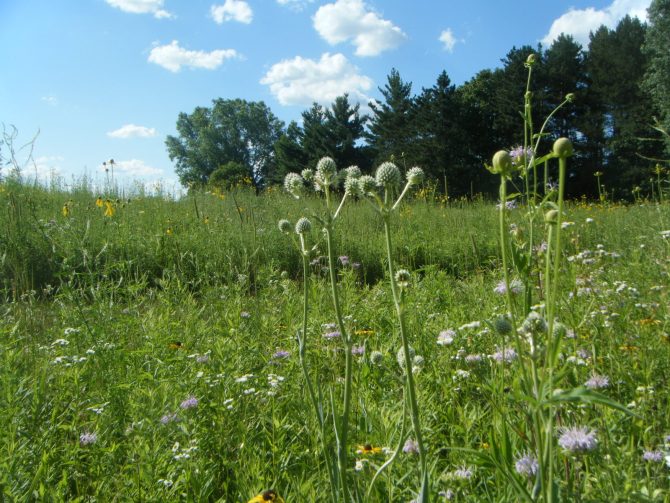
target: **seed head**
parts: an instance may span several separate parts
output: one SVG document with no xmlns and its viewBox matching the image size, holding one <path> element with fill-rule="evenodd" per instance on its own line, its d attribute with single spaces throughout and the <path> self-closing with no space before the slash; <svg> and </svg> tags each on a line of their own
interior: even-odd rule
<svg viewBox="0 0 670 503">
<path fill-rule="evenodd" d="M 418 185 L 422 183 L 425 177 L 424 171 L 419 167 L 413 167 L 406 173 L 407 180 L 410 185 Z"/>
<path fill-rule="evenodd" d="M 295 232 L 300 235 L 303 234 L 310 232 L 311 228 L 311 223 L 307 218 L 303 217 L 301 217 L 297 222 L 295 228 Z"/>
<path fill-rule="evenodd" d="M 285 219 L 281 219 L 278 223 L 278 227 L 281 232 L 286 234 L 290 233 L 292 229 L 292 225 L 289 221 Z"/>
<path fill-rule="evenodd" d="M 288 173 L 285 178 L 284 182 L 284 186 L 287 192 L 293 195 L 294 197 L 299 198 L 300 194 L 303 192 L 304 188 L 303 178 L 296 173 Z"/>
<path fill-rule="evenodd" d="M 391 188 L 393 189 L 400 185 L 401 179 L 400 171 L 394 163 L 390 162 L 383 162 L 377 169 L 375 176 L 377 185 L 387 188 Z"/>
<path fill-rule="evenodd" d="M 566 158 L 573 155 L 573 146 L 570 140 L 563 137 L 556 140 L 553 145 L 553 150 L 554 156 L 561 158 Z"/>
<path fill-rule="evenodd" d="M 512 158 L 508 152 L 504 150 L 501 150 L 495 153 L 492 160 L 493 168 L 493 172 L 500 175 L 508 176 L 511 174 L 513 167 L 513 163 Z"/>
</svg>

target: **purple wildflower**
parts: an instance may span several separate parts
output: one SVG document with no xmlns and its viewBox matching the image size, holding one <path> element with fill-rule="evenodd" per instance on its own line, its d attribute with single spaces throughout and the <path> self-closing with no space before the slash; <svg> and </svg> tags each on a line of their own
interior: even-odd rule
<svg viewBox="0 0 670 503">
<path fill-rule="evenodd" d="M 407 439 L 405 443 L 403 448 L 403 452 L 407 454 L 417 454 L 419 453 L 419 449 L 418 444 L 415 440 L 411 439 Z"/>
<path fill-rule="evenodd" d="M 365 352 L 365 347 L 362 345 L 358 346 L 352 346 L 351 351 L 352 355 L 356 356 L 360 356 L 364 354 Z"/>
<path fill-rule="evenodd" d="M 605 376 L 595 374 L 587 381 L 583 384 L 588 388 L 594 390 L 607 388 L 609 385 L 609 378 Z"/>
<path fill-rule="evenodd" d="M 523 292 L 523 283 L 518 279 L 514 279 L 510 282 L 509 287 L 510 291 L 513 295 L 517 295 Z M 500 295 L 503 295 L 507 293 L 507 286 L 504 280 L 501 280 L 494 289 L 494 292 Z"/>
<path fill-rule="evenodd" d="M 463 466 L 464 467 L 460 467 L 452 473 L 454 478 L 466 480 L 470 479 L 472 477 L 473 473 L 471 469 L 467 467 Z"/>
<path fill-rule="evenodd" d="M 331 339 L 339 338 L 341 335 L 339 331 L 333 331 L 323 334 L 323 336 L 324 338 Z"/>
<path fill-rule="evenodd" d="M 338 259 L 342 266 L 346 267 L 347 266 L 350 264 L 349 258 L 350 257 L 342 255 L 344 256 L 339 256 Z"/>
<path fill-rule="evenodd" d="M 530 454 L 526 454 L 518 459 L 515 464 L 515 469 L 518 474 L 529 478 L 535 476 L 539 467 L 538 460 Z"/>
<path fill-rule="evenodd" d="M 180 408 L 184 409 L 188 409 L 197 407 L 199 402 L 197 398 L 193 396 L 189 396 L 186 400 L 182 401 L 180 405 Z"/>
<path fill-rule="evenodd" d="M 642 458 L 644 461 L 651 462 L 656 462 L 654 463 L 662 462 L 664 458 L 664 454 L 662 451 L 658 450 L 650 451 L 648 450 L 643 453 Z"/>
<path fill-rule="evenodd" d="M 447 491 L 440 491 L 438 494 L 439 496 L 444 498 L 447 500 L 451 500 L 455 497 L 455 493 L 450 489 L 445 490 Z"/>
<path fill-rule="evenodd" d="M 481 362 L 483 358 L 481 354 L 469 354 L 464 357 L 464 362 L 472 364 Z"/>
<path fill-rule="evenodd" d="M 162 416 L 160 420 L 161 424 L 166 425 L 172 422 L 176 422 L 180 420 L 179 419 L 176 413 L 170 413 Z"/>
<path fill-rule="evenodd" d="M 517 357 L 517 353 L 514 349 L 510 348 L 505 348 L 504 351 L 500 350 L 490 356 L 495 362 L 501 363 L 503 362 L 508 363 L 514 361 Z"/>
<path fill-rule="evenodd" d="M 80 444 L 81 446 L 90 445 L 96 443 L 97 439 L 97 434 L 94 432 L 85 432 L 81 433 L 79 438 Z"/>
<path fill-rule="evenodd" d="M 593 450 L 597 445 L 596 431 L 585 427 L 573 427 L 569 428 L 561 428 L 560 430 L 561 434 L 557 443 L 565 450 L 574 453 L 581 453 Z"/>
<path fill-rule="evenodd" d="M 442 345 L 444 346 L 452 344 L 455 336 L 456 336 L 456 331 L 449 329 L 448 330 L 444 330 L 439 333 L 437 341 L 437 345 Z"/>
<path fill-rule="evenodd" d="M 508 153 L 512 158 L 512 159 L 515 164 L 526 163 L 526 159 L 531 157 L 533 155 L 533 151 L 532 147 L 525 148 L 522 146 L 517 146 Z"/>
<path fill-rule="evenodd" d="M 272 358 L 276 360 L 285 359 L 289 357 L 290 356 L 290 352 L 285 350 L 277 350 L 272 356 Z"/>
</svg>

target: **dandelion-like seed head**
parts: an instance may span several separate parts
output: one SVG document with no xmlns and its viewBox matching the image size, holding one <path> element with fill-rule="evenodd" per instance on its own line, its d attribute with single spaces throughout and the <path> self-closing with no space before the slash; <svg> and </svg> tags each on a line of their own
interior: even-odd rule
<svg viewBox="0 0 670 503">
<path fill-rule="evenodd" d="M 513 166 L 512 158 L 508 152 L 504 150 L 501 150 L 495 153 L 492 160 L 493 169 L 493 173 L 498 174 L 505 176 L 509 176 L 512 172 Z"/>
<path fill-rule="evenodd" d="M 304 182 L 302 177 L 296 173 L 288 173 L 285 178 L 284 182 L 284 186 L 285 190 L 298 199 L 304 190 Z"/>
<path fill-rule="evenodd" d="M 287 234 L 291 232 L 293 226 L 292 225 L 289 221 L 285 219 L 281 219 L 278 223 L 278 227 L 281 232 Z"/>
<path fill-rule="evenodd" d="M 402 288 L 406 288 L 409 286 L 411 278 L 410 272 L 404 269 L 401 269 L 396 272 L 395 277 L 396 283 Z"/>
<path fill-rule="evenodd" d="M 594 450 L 597 446 L 597 442 L 596 431 L 585 427 L 572 427 L 570 428 L 561 428 L 558 443 L 562 448 L 571 453 L 579 454 Z"/>
<path fill-rule="evenodd" d="M 401 182 L 401 175 L 397 166 L 391 162 L 384 162 L 377 168 L 375 176 L 376 183 L 381 187 L 395 189 Z"/>
<path fill-rule="evenodd" d="M 295 232 L 299 235 L 308 233 L 311 229 L 311 222 L 305 217 L 301 217 L 297 222 L 295 226 Z"/>
<path fill-rule="evenodd" d="M 574 150 L 572 143 L 568 138 L 563 137 L 556 140 L 553 145 L 553 154 L 557 157 L 562 158 L 566 158 L 573 155 Z"/>
<path fill-rule="evenodd" d="M 419 167 L 412 167 L 407 173 L 406 175 L 408 183 L 413 186 L 418 185 L 422 183 L 425 177 L 424 171 Z"/>
<path fill-rule="evenodd" d="M 323 157 L 318 161 L 316 171 L 316 177 L 323 185 L 328 185 L 332 182 L 335 177 L 337 173 L 337 169 L 335 161 L 329 157 Z"/>
</svg>

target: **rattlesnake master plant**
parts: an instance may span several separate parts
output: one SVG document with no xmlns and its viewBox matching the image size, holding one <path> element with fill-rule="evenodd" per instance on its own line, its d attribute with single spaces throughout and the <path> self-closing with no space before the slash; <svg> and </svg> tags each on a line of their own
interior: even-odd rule
<svg viewBox="0 0 670 503">
<path fill-rule="evenodd" d="M 377 185 L 385 189 L 396 190 L 401 182 L 401 175 L 399 170 L 395 164 L 391 162 L 385 162 L 378 167 L 375 174 L 375 180 Z"/>
</svg>

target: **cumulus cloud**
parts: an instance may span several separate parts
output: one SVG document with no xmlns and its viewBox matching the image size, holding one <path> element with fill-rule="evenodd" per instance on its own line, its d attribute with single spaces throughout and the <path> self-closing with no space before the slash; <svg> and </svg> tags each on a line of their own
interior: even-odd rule
<svg viewBox="0 0 670 503">
<path fill-rule="evenodd" d="M 321 6 L 317 11 L 313 19 L 314 27 L 323 39 L 332 45 L 348 41 L 352 43 L 356 48 L 355 54 L 359 56 L 375 56 L 386 50 L 393 49 L 399 45 L 407 38 L 401 29 L 368 9 L 363 0 L 336 0 L 335 2 Z"/>
<path fill-rule="evenodd" d="M 584 46 L 588 45 L 590 32 L 595 31 L 602 25 L 612 28 L 626 15 L 646 21 L 646 10 L 652 0 L 614 0 L 610 5 L 602 9 L 597 9 L 590 7 L 583 9 L 576 9 L 572 8 L 558 18 L 554 20 L 548 32 L 542 40 L 542 43 L 548 46 L 562 33 L 569 35 Z"/>
<path fill-rule="evenodd" d="M 62 165 L 65 157 L 59 156 L 40 156 L 33 160 L 32 166 L 24 168 L 22 171 L 24 175 L 30 178 L 34 176 L 39 181 L 46 182 L 61 176 L 63 170 Z"/>
<path fill-rule="evenodd" d="M 107 136 L 114 138 L 119 138 L 123 139 L 132 138 L 148 138 L 157 136 L 157 132 L 155 128 L 150 128 L 133 124 L 127 124 L 115 130 L 108 132 Z"/>
<path fill-rule="evenodd" d="M 130 159 L 132 160 L 118 161 L 114 161 L 114 169 L 115 175 L 124 175 L 134 177 L 159 176 L 163 174 L 163 170 L 147 165 L 145 161 L 137 159 Z M 104 172 L 106 167 L 100 166 L 99 170 Z"/>
<path fill-rule="evenodd" d="M 235 21 L 246 24 L 250 24 L 253 18 L 253 13 L 251 8 L 247 2 L 243 0 L 226 0 L 223 5 L 212 5 L 210 11 L 212 17 L 217 24 L 221 24 L 227 21 Z"/>
<path fill-rule="evenodd" d="M 300 11 L 304 9 L 307 5 L 314 2 L 314 0 L 277 0 L 277 3 L 283 6 L 286 6 L 293 10 Z"/>
<path fill-rule="evenodd" d="M 446 52 L 452 53 L 456 44 L 463 41 L 456 38 L 451 29 L 452 28 L 448 28 L 440 33 L 439 41 L 443 43 L 443 47 Z"/>
<path fill-rule="evenodd" d="M 166 18 L 172 18 L 175 16 L 164 9 L 164 0 L 105 0 L 109 5 L 125 12 L 137 14 L 153 14 L 157 19 Z"/>
<path fill-rule="evenodd" d="M 260 82 L 269 86 L 272 93 L 282 105 L 309 105 L 314 102 L 329 105 L 336 97 L 348 93 L 352 101 L 365 104 L 371 99 L 364 93 L 371 88 L 373 83 L 370 78 L 359 73 L 359 69 L 350 63 L 344 55 L 324 53 L 318 61 L 298 56 L 292 59 L 281 61 L 273 65 Z"/>
<path fill-rule="evenodd" d="M 211 70 L 215 69 L 222 65 L 226 59 L 238 58 L 239 54 L 233 49 L 221 49 L 210 51 L 211 52 L 188 50 L 179 46 L 179 41 L 173 40 L 170 44 L 154 47 L 151 51 L 149 55 L 148 61 L 163 67 L 172 72 L 179 72 L 183 66 L 194 68 L 201 68 Z"/>
</svg>

